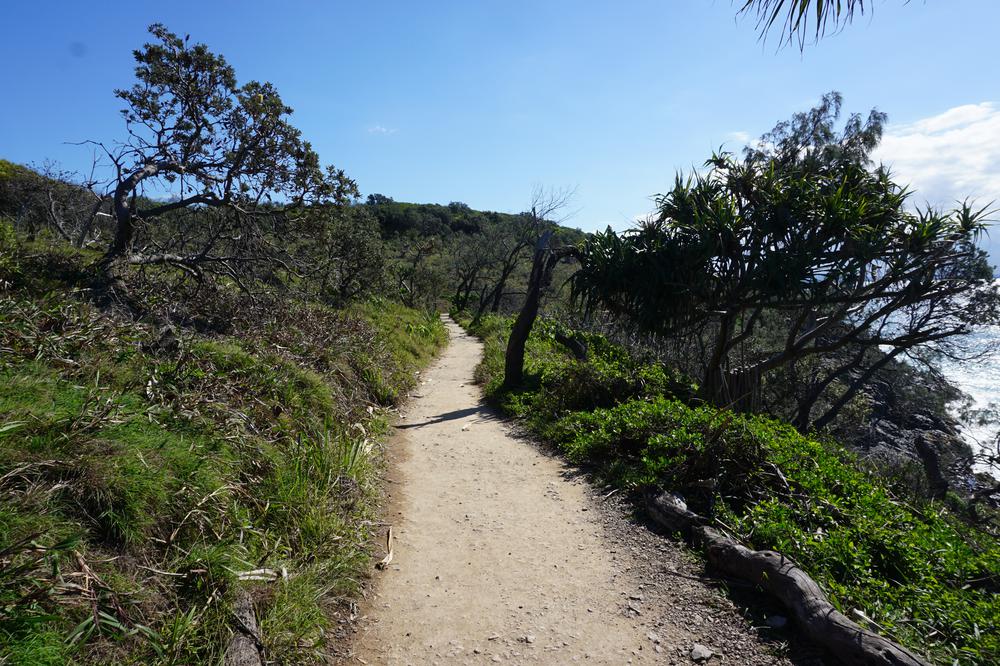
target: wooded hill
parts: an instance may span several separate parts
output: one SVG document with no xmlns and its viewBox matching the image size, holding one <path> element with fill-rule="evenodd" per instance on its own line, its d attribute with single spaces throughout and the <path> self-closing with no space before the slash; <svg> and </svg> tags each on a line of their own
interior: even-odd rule
<svg viewBox="0 0 1000 666">
<path fill-rule="evenodd" d="M 444 300 L 457 310 L 471 310 L 477 317 L 486 312 L 512 311 L 521 305 L 535 243 L 544 232 L 552 231 L 554 245 L 574 245 L 586 237 L 582 231 L 557 224 L 548 218 L 564 205 L 567 194 L 540 190 L 533 192 L 530 210 L 515 214 L 473 210 L 463 203 L 453 202 L 447 205 L 400 203 L 381 195 L 370 195 L 363 206 L 378 222 L 384 241 L 390 249 L 397 288 L 406 302 L 430 304 L 433 299 Z"/>
<path fill-rule="evenodd" d="M 311 296 L 335 306 L 372 294 L 394 294 L 411 307 L 454 307 L 482 313 L 514 309 L 523 293 L 533 247 L 540 233 L 551 228 L 556 245 L 579 244 L 585 233 L 526 213 L 505 213 L 476 210 L 456 201 L 446 205 L 398 202 L 378 193 L 337 208 L 303 207 L 302 217 L 323 218 L 323 223 L 313 223 L 302 232 L 322 230 L 322 237 L 311 242 L 321 247 L 306 258 L 309 276 L 291 279 L 300 287 L 308 281 Z M 111 235 L 111 202 L 91 184 L 48 163 L 38 168 L 0 160 L 0 214 L 30 241 L 42 236 L 56 237 L 78 248 L 98 249 Z M 189 228 L 200 221 L 215 225 L 205 206 L 186 211 L 187 220 L 167 220 L 164 231 L 149 240 L 163 250 L 160 255 L 176 255 L 175 265 L 200 264 L 199 271 L 212 270 L 208 255 L 200 260 L 191 250 L 206 239 L 190 237 Z M 261 249 L 258 255 L 217 263 L 244 264 L 267 262 L 267 255 L 291 254 L 289 246 Z M 140 209 L 152 209 L 176 203 L 137 196 L 133 204 Z M 534 193 L 531 205 L 552 205 L 555 194 L 539 190 Z M 182 248 L 189 250 L 187 257 L 173 251 Z M 229 270 L 230 276 L 243 270 Z"/>
</svg>

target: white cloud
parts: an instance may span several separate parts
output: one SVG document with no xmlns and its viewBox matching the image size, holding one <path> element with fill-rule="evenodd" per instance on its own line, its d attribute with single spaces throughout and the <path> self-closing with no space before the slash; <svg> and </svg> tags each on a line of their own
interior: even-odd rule
<svg viewBox="0 0 1000 666">
<path fill-rule="evenodd" d="M 907 124 L 888 126 L 875 158 L 892 167 L 895 182 L 910 184 L 912 192 L 911 202 L 918 205 L 928 204 L 946 210 L 966 198 L 974 199 L 981 205 L 1000 200 L 1000 106 L 994 101 L 950 108 L 942 113 Z M 1000 227 L 993 223 L 980 244 L 989 252 L 994 263 L 1000 263 Z"/>
<path fill-rule="evenodd" d="M 749 143 L 751 138 L 750 134 L 745 131 L 734 131 L 728 133 L 726 136 L 726 142 L 733 142 L 745 145 Z"/>
<path fill-rule="evenodd" d="M 368 134 L 389 135 L 396 133 L 398 129 L 392 128 L 388 128 L 379 124 L 371 126 L 367 129 Z"/>
<path fill-rule="evenodd" d="M 911 201 L 920 204 L 925 202 L 938 207 L 947 208 L 968 197 L 986 202 L 1000 198 L 1000 108 L 994 101 L 951 108 L 940 114 L 902 125 L 889 125 L 874 158 L 892 167 L 895 181 L 910 184 L 913 194 Z"/>
</svg>

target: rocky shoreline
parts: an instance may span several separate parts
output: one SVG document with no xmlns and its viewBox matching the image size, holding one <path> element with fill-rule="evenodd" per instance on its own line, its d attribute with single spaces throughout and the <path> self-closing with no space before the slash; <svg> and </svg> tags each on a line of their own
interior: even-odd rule
<svg viewBox="0 0 1000 666">
<path fill-rule="evenodd" d="M 853 443 L 863 456 L 880 466 L 900 471 L 923 494 L 935 499 L 943 499 L 950 491 L 965 499 L 986 501 L 993 506 L 1000 506 L 1000 484 L 997 479 L 975 468 L 976 456 L 974 450 L 962 435 L 959 422 L 948 413 L 936 413 L 928 408 L 912 409 L 913 405 L 903 399 L 889 381 L 877 381 L 870 386 L 871 414 Z M 958 389 L 949 384 L 943 389 L 956 398 L 962 394 Z"/>
</svg>

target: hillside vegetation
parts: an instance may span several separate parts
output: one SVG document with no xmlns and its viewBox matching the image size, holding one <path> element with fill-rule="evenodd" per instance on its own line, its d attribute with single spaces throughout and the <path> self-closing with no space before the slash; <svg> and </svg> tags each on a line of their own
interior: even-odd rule
<svg viewBox="0 0 1000 666">
<path fill-rule="evenodd" d="M 209 334 L 152 325 L 92 306 L 69 277 L 83 272 L 86 257 L 74 251 L 18 242 L 4 225 L 0 253 L 3 288 L 0 307 L 0 656 L 17 664 L 103 663 L 182 664 L 218 662 L 234 629 L 231 608 L 237 590 L 250 590 L 260 623 L 264 654 L 274 663 L 305 663 L 329 653 L 334 613 L 354 593 L 367 570 L 384 409 L 395 404 L 446 337 L 438 317 L 383 300 L 362 302 L 339 311 L 289 298 L 242 304 L 226 333 Z"/>
</svg>

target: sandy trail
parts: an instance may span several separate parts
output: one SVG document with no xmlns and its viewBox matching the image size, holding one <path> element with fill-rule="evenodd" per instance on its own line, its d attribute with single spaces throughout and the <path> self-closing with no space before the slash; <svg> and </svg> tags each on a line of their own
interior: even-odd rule
<svg viewBox="0 0 1000 666">
<path fill-rule="evenodd" d="M 482 663 L 689 663 L 691 646 L 700 640 L 717 652 L 712 661 L 722 664 L 724 644 L 728 663 L 776 663 L 739 618 L 723 624 L 727 632 L 705 638 L 702 625 L 727 612 L 717 592 L 689 579 L 668 577 L 660 586 L 651 582 L 644 567 L 652 559 L 648 550 L 610 534 L 599 498 L 559 460 L 549 457 L 527 442 L 514 438 L 496 414 L 480 402 L 480 390 L 473 382 L 473 370 L 481 356 L 481 344 L 449 321 L 450 345 L 430 371 L 409 406 L 392 446 L 404 448 L 392 474 L 394 540 L 394 560 L 378 582 L 355 643 L 354 663 L 385 664 Z M 696 586 L 709 604 L 694 614 L 672 594 L 676 586 Z M 682 613 L 684 622 L 667 617 L 670 613 Z M 660 543 L 653 554 L 663 561 Z"/>
</svg>

